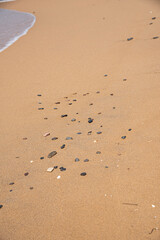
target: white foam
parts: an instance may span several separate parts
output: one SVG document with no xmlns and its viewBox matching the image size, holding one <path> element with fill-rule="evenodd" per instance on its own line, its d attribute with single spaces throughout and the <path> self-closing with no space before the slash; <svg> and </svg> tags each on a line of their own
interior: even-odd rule
<svg viewBox="0 0 160 240">
<path fill-rule="evenodd" d="M 3 43 L 4 46 L 0 47 L 0 52 L 4 51 L 6 49 L 19 39 L 21 37 L 24 35 L 26 35 L 29 29 L 32 28 L 35 23 L 36 19 L 36 17 L 32 14 L 23 12 L 13 11 L 15 10 L 10 10 L 0 9 L 1 11 L 5 11 L 9 12 L 8 11 L 12 13 L 21 14 L 21 17 L 23 13 L 24 14 L 24 18 L 25 20 L 25 16 L 29 16 L 32 17 L 32 20 L 29 26 L 25 27 L 24 27 L 23 31 L 22 28 L 19 33 L 18 32 L 17 34 L 15 30 L 15 36 L 13 38 L 13 36 L 6 38 L 5 46 Z M 6 33 L 7 36 L 7 31 L 4 31 L 2 34 L 0 31 L 0 44 L 1 42 L 1 35 L 2 35 L 4 39 Z M 4 24 L 2 20 L 1 23 L 2 24 Z M 14 27 L 16 28 L 18 24 Z M 8 16 L 7 19 L 8 21 Z M 13 26 L 12 27 L 13 29 Z"/>
</svg>

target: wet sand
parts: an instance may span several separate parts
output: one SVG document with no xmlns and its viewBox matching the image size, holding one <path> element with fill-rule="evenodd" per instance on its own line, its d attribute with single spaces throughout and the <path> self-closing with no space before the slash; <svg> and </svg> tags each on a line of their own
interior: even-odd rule
<svg viewBox="0 0 160 240">
<path fill-rule="evenodd" d="M 5 8 L 27 12 L 35 14 L 37 21 L 28 34 L 21 38 L 11 46 L 0 54 L 1 78 L 0 94 L 1 98 L 0 132 L 1 160 L 0 177 L 1 181 L 0 190 L 0 239 L 4 240 L 31 239 L 82 240 L 100 239 L 115 240 L 137 240 L 151 239 L 158 240 L 160 236 L 159 225 L 160 192 L 159 187 L 160 181 L 159 174 L 160 170 L 159 159 L 160 154 L 159 145 L 160 116 L 159 111 L 159 90 L 160 86 L 159 75 L 160 71 L 159 64 L 160 57 L 159 42 L 159 11 L 160 7 L 156 1 L 103 1 L 48 1 L 27 0 L 0 4 Z"/>
</svg>

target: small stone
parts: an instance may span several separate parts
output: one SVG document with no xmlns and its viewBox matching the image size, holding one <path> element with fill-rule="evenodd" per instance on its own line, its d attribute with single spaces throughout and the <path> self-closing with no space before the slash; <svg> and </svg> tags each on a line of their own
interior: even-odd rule
<svg viewBox="0 0 160 240">
<path fill-rule="evenodd" d="M 65 148 L 65 144 L 64 144 L 59 148 L 64 149 Z"/>
<path fill-rule="evenodd" d="M 56 102 L 55 104 L 60 104 L 60 102 Z"/>
<path fill-rule="evenodd" d="M 71 137 L 66 137 L 66 140 L 73 140 L 73 138 Z"/>
<path fill-rule="evenodd" d="M 97 114 L 100 115 L 102 113 L 100 112 Z"/>
<path fill-rule="evenodd" d="M 61 170 L 59 171 L 66 171 L 66 168 L 62 167 L 58 168 Z"/>
<path fill-rule="evenodd" d="M 91 135 L 92 133 L 92 131 L 90 131 L 86 134 Z"/>
<path fill-rule="evenodd" d="M 68 99 L 68 97 L 63 97 L 66 99 Z"/>
<path fill-rule="evenodd" d="M 33 163 L 33 160 L 31 160 L 30 163 Z"/>
<path fill-rule="evenodd" d="M 123 136 L 120 138 L 125 139 L 126 139 L 126 136 Z"/>
<path fill-rule="evenodd" d="M 81 160 L 79 158 L 75 158 L 75 162 L 79 162 Z"/>
<path fill-rule="evenodd" d="M 50 135 L 50 133 L 48 132 L 46 133 L 42 136 L 46 137 Z"/>
<path fill-rule="evenodd" d="M 24 137 L 23 140 L 27 140 L 27 137 Z"/>
<path fill-rule="evenodd" d="M 99 91 L 95 92 L 98 94 L 101 92 Z"/>
<path fill-rule="evenodd" d="M 152 205 L 153 208 L 155 208 L 155 205 Z"/>
<path fill-rule="evenodd" d="M 154 37 L 152 38 L 154 39 L 158 39 L 160 37 L 156 36 Z"/>
<path fill-rule="evenodd" d="M 53 151 L 48 154 L 48 158 L 51 158 L 57 154 L 57 152 L 55 151 Z"/>
<path fill-rule="evenodd" d="M 94 119 L 90 118 L 88 118 L 88 123 L 92 123 Z"/>
<path fill-rule="evenodd" d="M 115 109 L 115 107 L 112 108 Z"/>
<path fill-rule="evenodd" d="M 49 118 L 46 117 L 43 119 L 47 120 Z"/>
<path fill-rule="evenodd" d="M 56 108 L 52 108 L 55 110 L 59 109 L 55 107 Z"/>
<path fill-rule="evenodd" d="M 41 94 L 37 94 L 37 96 L 43 96 Z"/>
<path fill-rule="evenodd" d="M 38 102 L 38 104 L 43 104 L 40 102 Z"/>
<path fill-rule="evenodd" d="M 77 120 L 74 118 L 70 120 L 73 122 Z"/>
<path fill-rule="evenodd" d="M 54 166 L 54 169 L 57 169 L 58 167 L 59 166 Z"/>
<path fill-rule="evenodd" d="M 85 159 L 84 162 L 89 162 L 89 159 Z"/>
<path fill-rule="evenodd" d="M 10 192 L 14 191 L 12 190 L 12 189 L 8 191 Z"/>
<path fill-rule="evenodd" d="M 4 206 L 0 204 L 0 209 Z"/>
<path fill-rule="evenodd" d="M 133 37 L 129 37 L 131 38 L 127 38 L 127 41 L 129 41 L 133 40 Z"/>
<path fill-rule="evenodd" d="M 73 99 L 74 102 L 78 100 L 74 99 Z"/>
<path fill-rule="evenodd" d="M 123 81 L 127 81 L 127 79 L 123 79 Z"/>
<path fill-rule="evenodd" d="M 76 134 L 80 135 L 83 133 L 79 132 Z"/>
<path fill-rule="evenodd" d="M 14 185 L 16 183 L 12 182 L 10 183 L 8 184 L 10 185 Z"/>
<path fill-rule="evenodd" d="M 97 134 L 102 134 L 102 132 L 100 131 L 98 131 Z"/>
<path fill-rule="evenodd" d="M 30 174 L 27 172 L 23 174 L 25 175 L 23 176 L 28 176 Z"/>
<path fill-rule="evenodd" d="M 86 172 L 83 172 L 79 175 L 84 176 L 88 175 L 87 174 Z"/>
<path fill-rule="evenodd" d="M 101 154 L 101 151 L 97 151 L 96 154 Z"/>
<path fill-rule="evenodd" d="M 58 138 L 59 137 L 54 137 L 50 140 L 57 140 Z"/>
<path fill-rule="evenodd" d="M 131 127 L 129 130 L 128 128 L 128 131 L 132 131 Z"/>
<path fill-rule="evenodd" d="M 62 117 L 61 118 L 67 117 L 69 115 L 65 114 L 60 116 Z"/>
<path fill-rule="evenodd" d="M 72 103 L 67 104 L 70 105 L 72 105 Z"/>
<path fill-rule="evenodd" d="M 47 170 L 47 172 L 52 172 L 54 169 L 54 167 L 49 167 Z"/>
<path fill-rule="evenodd" d="M 38 108 L 38 110 L 44 110 L 44 108 Z"/>
<path fill-rule="evenodd" d="M 74 93 L 72 94 L 75 95 L 78 93 L 76 92 Z"/>
<path fill-rule="evenodd" d="M 108 166 L 105 166 L 105 168 L 108 168 Z"/>
<path fill-rule="evenodd" d="M 109 75 L 105 74 L 104 73 L 104 77 L 107 77 Z"/>
<path fill-rule="evenodd" d="M 152 20 L 155 20 L 156 18 L 157 17 L 152 17 Z"/>
<path fill-rule="evenodd" d="M 62 176 L 57 176 L 57 179 L 60 179 L 61 177 Z"/>
<path fill-rule="evenodd" d="M 40 157 L 41 160 L 45 159 L 43 158 L 45 157 Z"/>
<path fill-rule="evenodd" d="M 112 93 L 109 95 L 113 96 L 115 94 Z"/>
<path fill-rule="evenodd" d="M 78 115 L 80 113 L 75 113 Z"/>
<path fill-rule="evenodd" d="M 148 24 L 150 25 L 154 24 L 152 23 L 152 22 Z"/>
<path fill-rule="evenodd" d="M 30 190 L 33 190 L 33 187 L 30 187 Z"/>
</svg>

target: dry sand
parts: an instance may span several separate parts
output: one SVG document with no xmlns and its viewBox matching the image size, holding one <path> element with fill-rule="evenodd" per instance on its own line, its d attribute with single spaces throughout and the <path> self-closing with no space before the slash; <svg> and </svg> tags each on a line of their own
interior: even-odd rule
<svg viewBox="0 0 160 240">
<path fill-rule="evenodd" d="M 18 0 L 14 2 L 0 4 L 5 8 L 34 13 L 37 19 L 36 23 L 26 36 L 21 38 L 9 48 L 0 54 L 0 72 L 1 84 L 0 88 L 1 104 L 0 120 L 1 124 L 0 135 L 1 157 L 0 164 L 0 202 L 3 206 L 0 210 L 0 240 L 26 240 L 30 239 L 41 240 L 129 240 L 160 239 L 160 179 L 159 175 L 160 169 L 160 133 L 160 93 L 160 50 L 159 40 L 152 37 L 159 36 L 160 16 L 160 5 L 157 1 L 137 0 L 103 0 L 61 1 Z M 67 169 L 62 172 L 57 168 L 50 174 L 47 169 L 56 165 Z M 48 153 L 54 150 L 59 153 L 52 158 L 47 158 Z M 88 123 L 89 116 L 94 119 L 93 123 Z M 68 114 L 66 118 L 61 118 L 61 114 Z M 87 176 L 79 176 L 83 172 L 87 172 Z M 79 163 L 74 161 L 75 157 L 80 159 Z M 42 136 L 49 131 L 49 137 Z M 51 140 L 54 136 L 59 138 L 55 141 Z M 74 140 L 64 140 L 71 136 Z M 88 131 L 92 131 L 92 135 L 87 135 Z M 66 144 L 65 148 L 61 149 L 62 144 Z M 37 110 L 40 106 L 45 110 Z M 70 120 L 76 118 L 75 123 Z M 83 132 L 79 136 L 76 132 Z M 84 162 L 87 157 L 90 161 Z M 96 133 L 102 130 L 102 134 Z M 101 150 L 101 154 L 95 153 Z M 14 181 L 14 185 L 8 184 Z M 37 94 L 43 95 L 38 98 Z M 126 40 L 133 37 L 131 41 Z M 136 204 L 129 205 L 123 203 Z M 28 172 L 27 176 L 23 175 Z"/>
</svg>

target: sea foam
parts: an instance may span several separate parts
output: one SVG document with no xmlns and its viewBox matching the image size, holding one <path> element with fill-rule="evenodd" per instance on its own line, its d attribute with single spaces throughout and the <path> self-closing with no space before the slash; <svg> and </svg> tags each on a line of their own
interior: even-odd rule
<svg viewBox="0 0 160 240">
<path fill-rule="evenodd" d="M 27 34 L 28 30 L 34 25 L 36 19 L 34 15 L 29 13 L 21 12 L 13 10 L 0 9 L 0 52 L 4 51 L 7 48 L 20 38 L 22 36 L 26 34 Z"/>
</svg>

